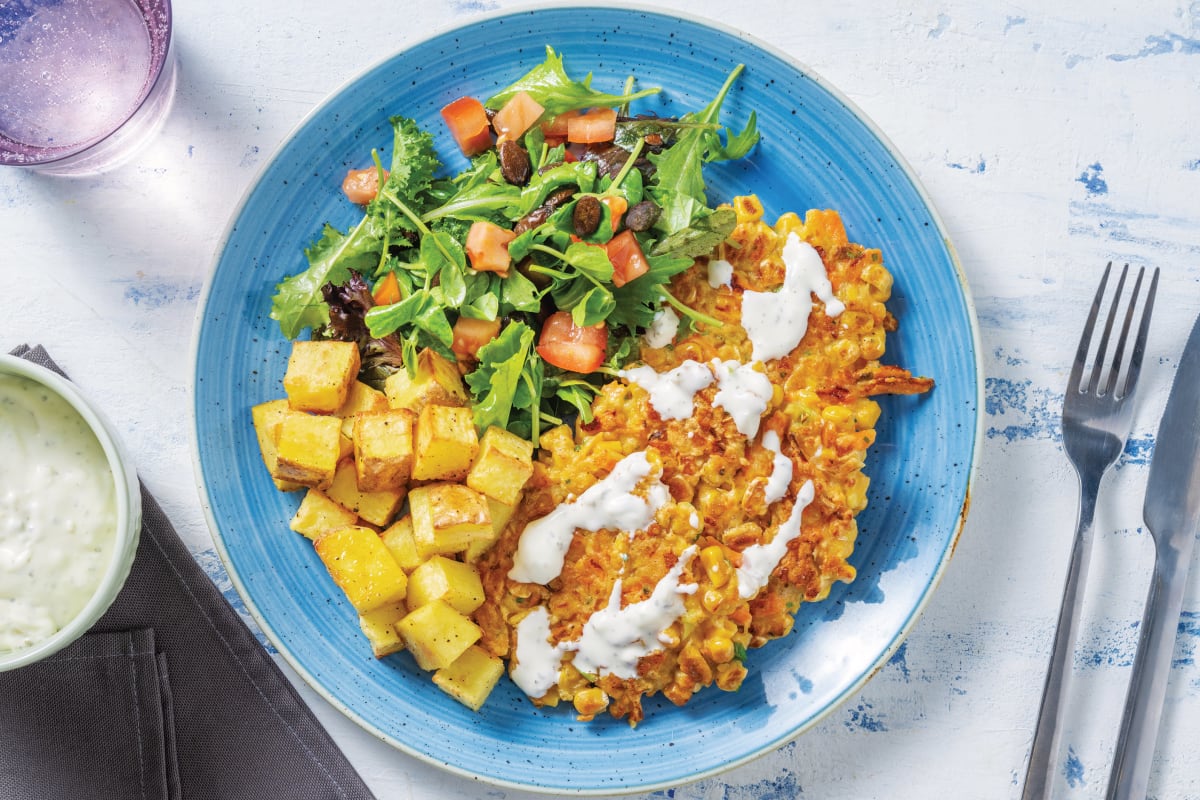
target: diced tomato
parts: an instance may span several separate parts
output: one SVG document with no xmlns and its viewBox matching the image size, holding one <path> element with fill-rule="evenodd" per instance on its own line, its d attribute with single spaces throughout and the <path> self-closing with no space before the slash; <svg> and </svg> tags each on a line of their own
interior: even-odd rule
<svg viewBox="0 0 1200 800">
<path fill-rule="evenodd" d="M 621 222 L 622 217 L 628 209 L 628 202 L 622 195 L 607 195 L 600 198 L 601 202 L 608 206 L 610 211 L 612 228 L 615 233 Z"/>
<path fill-rule="evenodd" d="M 511 263 L 508 245 L 517 235 L 513 232 L 487 221 L 480 220 L 473 223 L 468 232 L 466 243 L 466 253 L 472 268 L 478 271 L 491 271 L 506 276 Z"/>
<path fill-rule="evenodd" d="M 564 150 L 564 163 L 574 163 L 580 160 L 574 151 L 569 148 Z"/>
<path fill-rule="evenodd" d="M 545 109 L 525 92 L 521 91 L 514 95 L 495 115 L 492 121 L 492 125 L 498 136 L 514 140 L 520 138 L 542 115 Z"/>
<path fill-rule="evenodd" d="M 544 135 L 548 141 L 554 139 L 565 140 L 568 134 L 568 124 L 569 120 L 579 117 L 582 112 L 578 110 L 570 110 L 562 113 L 541 124 L 541 128 Z"/>
<path fill-rule="evenodd" d="M 607 349 L 607 326 L 602 322 L 586 327 L 576 326 L 569 311 L 559 311 L 546 318 L 536 350 L 545 361 L 560 368 L 580 373 L 592 373 L 603 364 Z"/>
<path fill-rule="evenodd" d="M 442 117 L 456 141 L 465 155 L 472 156 L 488 149 L 492 144 L 491 131 L 486 111 L 480 101 L 470 97 L 461 97 L 441 109 Z"/>
<path fill-rule="evenodd" d="M 379 169 L 373 166 L 363 169 L 348 171 L 342 183 L 342 190 L 349 200 L 357 204 L 364 205 L 375 199 L 379 190 Z M 384 181 L 388 176 L 388 172 L 384 169 L 383 174 Z"/>
<path fill-rule="evenodd" d="M 575 143 L 588 144 L 612 141 L 615 137 L 616 111 L 612 109 L 597 109 L 575 118 L 568 120 L 568 141 Z"/>
<path fill-rule="evenodd" d="M 614 236 L 605 246 L 614 270 L 612 282 L 615 286 L 620 287 L 649 271 L 649 264 L 637 240 L 632 231 L 626 230 Z"/>
<path fill-rule="evenodd" d="M 453 327 L 453 341 L 451 349 L 460 359 L 474 359 L 480 347 L 488 343 L 499 334 L 501 323 L 499 319 L 489 321 L 460 316 Z"/>
<path fill-rule="evenodd" d="M 394 272 L 389 272 L 383 279 L 378 282 L 374 289 L 372 294 L 375 305 L 382 306 L 397 303 L 402 299 L 398 280 Z"/>
</svg>

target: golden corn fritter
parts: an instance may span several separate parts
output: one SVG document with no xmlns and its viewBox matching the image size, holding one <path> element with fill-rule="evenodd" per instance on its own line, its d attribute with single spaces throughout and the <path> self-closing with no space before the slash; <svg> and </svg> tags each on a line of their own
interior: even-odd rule
<svg viewBox="0 0 1200 800">
<path fill-rule="evenodd" d="M 635 725 L 643 716 L 641 698 L 659 692 L 680 706 L 704 685 L 735 691 L 746 677 L 745 652 L 790 632 L 799 603 L 825 599 L 835 581 L 852 581 L 856 572 L 848 562 L 857 533 L 855 515 L 865 507 L 868 479 L 861 471 L 880 411 L 872 394 L 926 392 L 933 384 L 902 369 L 880 365 L 886 333 L 896 325 L 885 306 L 893 283 L 878 251 L 850 243 L 836 211 L 809 211 L 804 220 L 789 212 L 767 226 L 757 197 L 736 197 L 737 227 L 714 257 L 733 264 L 732 287 L 710 287 L 706 258 L 673 280 L 671 290 L 685 304 L 727 323 L 717 329 L 705 326 L 662 349 L 643 348 L 642 360 L 660 373 L 691 359 L 705 364 L 715 358 L 750 362 L 752 345 L 740 324 L 741 292 L 770 290 L 782 284 L 785 269 L 780 250 L 791 231 L 818 250 L 844 313 L 830 318 L 816 301 L 804 338 L 788 356 L 764 365 L 774 391 L 753 441 L 742 435 L 727 412 L 713 405 L 716 383 L 695 395 L 695 413 L 687 419 L 661 420 L 642 387 L 620 380 L 607 384 L 596 399 L 591 423 L 556 428 L 541 438 L 542 452 L 523 500 L 500 539 L 480 564 L 487 598 L 475 617 L 483 629 L 483 644 L 494 656 L 514 657 L 516 624 L 534 607 L 546 605 L 554 643 L 578 639 L 589 617 L 607 605 L 615 580 L 622 579 L 622 606 L 645 599 L 690 544 L 698 548 L 681 581 L 698 584 L 696 592 L 683 595 L 686 611 L 658 640 L 663 647 L 640 660 L 636 679 L 580 674 L 566 658 L 556 686 L 534 703 L 551 706 L 570 700 L 585 721 L 604 710 Z M 644 449 L 672 495 L 645 532 L 576 531 L 559 577 L 546 586 L 515 582 L 507 577 L 523 527 L 603 479 L 624 456 Z M 739 597 L 737 569 L 747 547 L 768 542 L 791 513 L 798 490 L 811 478 L 816 499 L 803 510 L 800 536 L 791 542 L 765 588 L 749 601 Z M 765 491 L 775 455 L 760 443 L 767 429 L 779 433 L 782 453 L 793 462 L 793 474 L 786 497 L 768 506 Z"/>
</svg>

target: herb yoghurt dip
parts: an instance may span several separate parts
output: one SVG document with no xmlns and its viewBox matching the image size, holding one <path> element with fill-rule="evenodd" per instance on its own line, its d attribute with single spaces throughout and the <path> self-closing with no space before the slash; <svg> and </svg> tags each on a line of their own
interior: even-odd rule
<svg viewBox="0 0 1200 800">
<path fill-rule="evenodd" d="M 15 375 L 0 374 L 0 653 L 25 649 L 45 640 L 71 621 L 92 598 L 112 556 L 117 534 L 116 482 L 101 444 L 82 416 L 66 401 L 40 383 Z"/>
</svg>

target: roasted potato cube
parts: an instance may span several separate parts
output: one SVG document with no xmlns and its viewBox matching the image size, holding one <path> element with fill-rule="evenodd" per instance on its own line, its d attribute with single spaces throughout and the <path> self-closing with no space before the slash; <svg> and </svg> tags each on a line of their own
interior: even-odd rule
<svg viewBox="0 0 1200 800">
<path fill-rule="evenodd" d="M 312 540 L 317 539 L 322 534 L 330 530 L 354 525 L 358 519 L 356 513 L 339 505 L 318 489 L 309 489 L 289 525 L 292 530 Z"/>
<path fill-rule="evenodd" d="M 405 408 L 418 415 L 426 405 L 465 406 L 469 404 L 468 396 L 456 364 L 427 347 L 418 354 L 415 377 L 409 375 L 407 369 L 402 369 L 389 376 L 385 382 L 385 392 L 392 408 Z"/>
<path fill-rule="evenodd" d="M 340 421 L 335 417 L 313 415 L 289 410 L 284 415 L 277 430 L 277 468 L 276 477 L 320 489 L 328 489 L 333 482 L 341 445 Z"/>
<path fill-rule="evenodd" d="M 394 625 L 406 614 L 406 607 L 404 603 L 388 605 L 359 615 L 360 628 L 370 643 L 375 658 L 382 658 L 403 649 L 405 643 Z"/>
<path fill-rule="evenodd" d="M 461 481 L 466 477 L 479 448 L 479 444 L 470 409 L 463 407 L 428 405 L 421 410 L 416 422 L 414 441 L 415 456 L 412 478 L 416 480 L 434 480 Z"/>
<path fill-rule="evenodd" d="M 281 398 L 256 405 L 251 410 L 252 419 L 262 458 L 275 485 L 281 491 L 294 491 L 305 487 L 301 484 L 276 478 L 278 467 L 278 453 L 276 443 L 279 428 L 283 417 L 290 409 L 287 399 Z"/>
<path fill-rule="evenodd" d="M 301 341 L 294 342 L 283 383 L 291 408 L 297 410 L 332 414 L 340 409 L 346 401 L 350 387 L 360 370 L 360 356 L 357 344 L 353 342 L 331 341 Z"/>
<path fill-rule="evenodd" d="M 492 530 L 489 510 L 484 497 L 468 487 L 460 484 L 443 483 L 414 488 L 409 495 L 414 537 L 419 555 L 424 559 L 434 555 L 460 552 L 468 547 L 472 541 L 492 537 Z"/>
<path fill-rule="evenodd" d="M 479 646 L 473 645 L 451 664 L 435 672 L 432 681 L 444 691 L 474 711 L 478 711 L 498 682 L 504 671 L 504 666 L 502 660 L 491 655 Z"/>
<path fill-rule="evenodd" d="M 361 490 L 358 485 L 356 468 L 352 459 L 346 459 L 337 466 L 336 473 L 326 492 L 331 499 L 354 512 L 365 521 L 381 527 L 386 526 L 393 518 L 404 500 L 405 492 L 404 488 L 373 492 Z"/>
<path fill-rule="evenodd" d="M 419 566 L 423 561 L 418 552 L 414 536 L 411 515 L 405 515 L 381 533 L 381 538 L 397 562 L 406 572 L 410 572 Z"/>
<path fill-rule="evenodd" d="M 461 613 L 469 615 L 482 605 L 484 598 L 483 586 L 479 575 L 472 566 L 440 555 L 435 555 L 419 566 L 410 574 L 407 600 L 409 608 L 413 610 L 436 600 L 442 600 Z"/>
<path fill-rule="evenodd" d="M 326 532 L 314 542 L 314 548 L 335 582 L 345 593 L 350 602 L 360 614 L 404 601 L 407 589 L 407 577 L 374 530 L 360 526 L 351 526 Z"/>
<path fill-rule="evenodd" d="M 450 665 L 481 637 L 482 631 L 476 624 L 443 601 L 434 601 L 411 612 L 395 625 L 420 668 L 427 670 L 437 670 Z"/>
<path fill-rule="evenodd" d="M 347 418 L 359 414 L 387 410 L 389 406 L 386 395 L 382 392 L 359 380 L 354 380 L 350 384 L 345 402 L 336 412 L 336 416 Z"/>
<path fill-rule="evenodd" d="M 492 534 L 472 541 L 464 552 L 464 560 L 469 563 L 473 563 L 485 554 L 499 538 L 512 515 L 515 510 L 515 505 L 507 505 L 490 498 L 486 498 L 492 525 Z"/>
<path fill-rule="evenodd" d="M 413 433 L 414 415 L 406 409 L 391 409 L 383 412 L 359 414 L 355 419 L 353 438 L 355 463 L 358 486 L 362 491 L 373 491 L 403 489 L 411 476 L 413 457 Z"/>
<path fill-rule="evenodd" d="M 355 417 L 360 414 L 381 411 L 386 411 L 389 407 L 386 395 L 361 381 L 355 380 L 351 385 L 345 402 L 335 415 L 343 419 L 342 430 L 347 437 L 353 437 L 353 428 Z"/>
<path fill-rule="evenodd" d="M 515 505 L 522 489 L 533 472 L 532 454 L 534 444 L 501 428 L 493 426 L 488 428 L 480 441 L 477 455 L 466 478 L 467 485 L 492 499 L 510 506 Z"/>
</svg>

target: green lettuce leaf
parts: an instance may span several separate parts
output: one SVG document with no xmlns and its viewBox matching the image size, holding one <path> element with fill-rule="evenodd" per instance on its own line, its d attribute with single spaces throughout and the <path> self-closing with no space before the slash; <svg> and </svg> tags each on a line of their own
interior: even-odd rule
<svg viewBox="0 0 1200 800">
<path fill-rule="evenodd" d="M 349 233 L 343 234 L 331 226 L 325 225 L 321 239 L 304 251 L 309 263 L 309 268 L 277 284 L 270 316 L 278 322 L 285 337 L 293 340 L 306 328 L 316 328 L 329 322 L 329 311 L 322 294 L 322 287 L 327 283 L 341 284 L 349 278 L 351 269 L 366 271 L 373 269 L 378 260 L 380 241 L 368 219 L 364 217 Z"/>
<path fill-rule="evenodd" d="M 581 81 L 575 81 L 568 77 L 563 66 L 563 58 L 547 45 L 545 61 L 508 87 L 487 100 L 484 105 L 492 109 L 500 109 L 516 94 L 523 91 L 543 107 L 547 116 L 555 116 L 567 111 L 593 107 L 615 108 L 636 99 L 657 93 L 662 90 L 656 87 L 625 95 L 614 95 L 596 91 L 590 85 L 592 77 L 590 73 Z"/>
<path fill-rule="evenodd" d="M 477 368 L 466 376 L 465 380 L 474 397 L 472 408 L 476 427 L 482 431 L 493 425 L 508 429 L 511 415 L 516 404 L 518 390 L 522 384 L 522 377 L 534 340 L 534 331 L 522 322 L 511 322 L 497 337 L 480 348 L 477 353 L 479 364 Z M 525 398 L 529 398 L 527 386 Z"/>
</svg>

